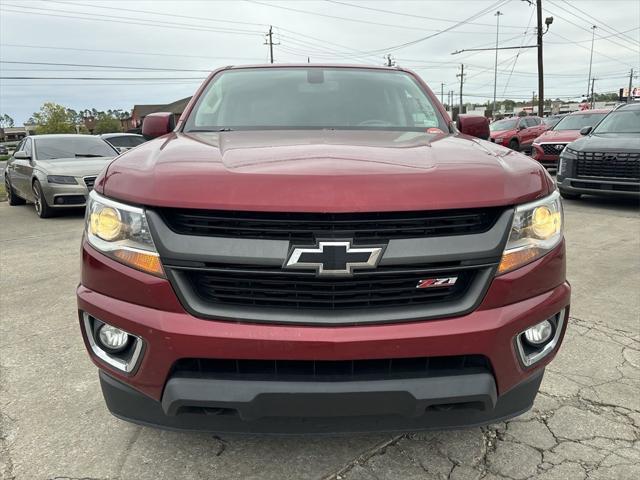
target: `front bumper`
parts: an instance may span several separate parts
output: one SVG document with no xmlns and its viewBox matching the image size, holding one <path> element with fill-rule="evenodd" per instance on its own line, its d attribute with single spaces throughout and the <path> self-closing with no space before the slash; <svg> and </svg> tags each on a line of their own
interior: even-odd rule
<svg viewBox="0 0 640 480">
<path fill-rule="evenodd" d="M 117 417 L 139 424 L 171 429 L 227 433 L 276 434 L 323 434 L 377 431 L 410 431 L 483 425 L 513 417 L 530 409 L 543 377 L 543 370 L 539 370 L 507 393 L 498 397 L 494 381 L 490 375 L 478 376 L 457 376 L 391 384 L 384 382 L 353 385 L 348 382 L 327 385 L 296 382 L 271 382 L 266 386 L 251 382 L 238 387 L 221 381 L 197 379 L 173 379 L 169 381 L 162 401 L 157 401 L 100 371 L 100 381 L 107 407 Z"/>
<path fill-rule="evenodd" d="M 627 181 L 618 179 L 596 178 L 572 178 L 557 175 L 557 184 L 560 191 L 575 194 L 585 194 L 603 196 L 634 197 L 640 197 L 640 182 Z"/>
<path fill-rule="evenodd" d="M 494 279 L 480 306 L 471 313 L 453 318 L 425 320 L 404 323 L 349 326 L 310 326 L 275 324 L 256 324 L 197 318 L 184 310 L 168 282 L 124 266 L 98 253 L 85 243 L 83 250 L 82 284 L 78 288 L 78 309 L 139 337 L 144 341 L 144 350 L 138 365 L 128 374 L 118 371 L 94 354 L 85 336 L 92 360 L 101 370 L 101 380 L 107 405 L 115 415 L 136 422 L 167 427 L 232 432 L 323 432 L 383 430 L 410 430 L 482 424 L 518 414 L 531 406 L 545 367 L 558 349 L 528 369 L 519 360 L 515 337 L 528 327 L 564 310 L 568 313 L 570 287 L 565 281 L 564 242 L 546 256 L 524 267 Z M 490 362 L 489 374 L 467 375 L 456 372 L 435 378 L 359 381 L 282 383 L 275 381 L 256 383 L 243 381 L 221 384 L 219 379 L 184 379 L 174 375 L 174 367 L 180 359 L 323 360 L 349 360 L 456 356 L 481 355 Z M 559 344 L 566 328 L 566 321 L 562 328 Z"/>
<path fill-rule="evenodd" d="M 45 181 L 41 182 L 43 194 L 48 206 L 54 208 L 74 208 L 85 207 L 89 192 L 89 190 L 85 184 L 82 177 L 76 177 L 77 184 L 62 184 L 50 183 Z"/>
</svg>

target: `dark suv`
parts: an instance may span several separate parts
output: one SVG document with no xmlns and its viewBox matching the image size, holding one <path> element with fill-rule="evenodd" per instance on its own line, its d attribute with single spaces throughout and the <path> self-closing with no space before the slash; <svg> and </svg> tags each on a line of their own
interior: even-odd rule
<svg viewBox="0 0 640 480">
<path fill-rule="evenodd" d="M 561 154 L 558 169 L 557 182 L 561 195 L 568 199 L 577 199 L 583 194 L 627 196 L 640 196 L 640 102 L 621 106 L 608 114 L 595 128 L 585 127 L 580 132 L 583 137 L 569 144 Z"/>
</svg>

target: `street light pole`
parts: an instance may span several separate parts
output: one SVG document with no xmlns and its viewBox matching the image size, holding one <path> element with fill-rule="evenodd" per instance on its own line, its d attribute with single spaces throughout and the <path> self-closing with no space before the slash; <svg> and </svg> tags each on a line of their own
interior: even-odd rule
<svg viewBox="0 0 640 480">
<path fill-rule="evenodd" d="M 589 94 L 589 90 L 591 82 L 592 66 L 593 52 L 595 35 L 596 25 L 592 25 L 592 38 L 591 49 L 589 66 L 589 70 L 587 88 L 587 99 L 588 101 Z"/>
<path fill-rule="evenodd" d="M 496 102 L 497 80 L 497 75 L 498 55 L 499 33 L 499 19 L 501 15 L 504 15 L 498 10 L 495 15 L 497 19 L 496 36 L 495 60 L 494 65 L 494 82 L 493 101 L 493 105 L 492 112 L 495 112 L 496 108 Z"/>
</svg>

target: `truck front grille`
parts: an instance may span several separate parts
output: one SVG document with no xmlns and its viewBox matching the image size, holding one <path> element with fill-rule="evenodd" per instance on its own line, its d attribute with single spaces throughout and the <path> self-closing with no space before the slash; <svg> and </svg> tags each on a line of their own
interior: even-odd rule
<svg viewBox="0 0 640 480">
<path fill-rule="evenodd" d="M 310 242 L 317 238 L 351 238 L 357 243 L 386 241 L 390 239 L 438 236 L 464 235 L 481 233 L 490 229 L 503 209 L 487 208 L 483 209 L 417 212 L 345 213 L 317 213 L 241 212 L 171 209 L 159 210 L 166 223 L 174 232 L 185 235 L 284 240 L 299 242 Z"/>
<path fill-rule="evenodd" d="M 328 361 L 326 360 L 269 360 L 185 358 L 176 362 L 173 367 L 172 377 L 231 379 L 265 381 L 345 381 L 399 378 L 418 378 L 491 372 L 489 360 L 481 355 L 460 355 L 462 356 L 424 357 Z"/>
<path fill-rule="evenodd" d="M 618 178 L 622 179 L 640 179 L 640 153 L 624 153 L 602 152 L 578 152 L 576 176 L 581 177 Z"/>
<path fill-rule="evenodd" d="M 187 270 L 183 272 L 197 295 L 206 302 L 257 307 L 274 307 L 280 309 L 301 309 L 330 310 L 374 308 L 431 304 L 452 301 L 466 292 L 477 271 L 473 269 L 449 269 L 438 271 L 415 268 L 379 268 L 373 272 L 355 272 L 352 277 L 337 277 L 321 278 L 312 273 L 285 272 L 279 268 L 232 268 L 226 267 L 197 270 Z M 451 286 L 428 288 L 417 288 L 420 280 L 456 277 L 457 281 Z"/>
</svg>

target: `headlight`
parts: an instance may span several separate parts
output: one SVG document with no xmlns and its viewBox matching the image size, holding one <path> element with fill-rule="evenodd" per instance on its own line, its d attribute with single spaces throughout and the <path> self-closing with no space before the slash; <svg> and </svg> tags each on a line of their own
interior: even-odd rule
<svg viewBox="0 0 640 480">
<path fill-rule="evenodd" d="M 555 192 L 543 199 L 531 203 L 520 205 L 516 209 L 508 241 L 502 256 L 502 259 L 498 268 L 498 274 L 503 274 L 525 265 L 543 256 L 557 246 L 563 238 L 563 212 L 559 192 Z"/>
<path fill-rule="evenodd" d="M 577 151 L 571 149 L 567 146 L 566 146 L 561 152 L 559 158 L 558 169 L 557 174 L 561 176 L 565 176 L 567 172 L 566 173 L 567 167 L 567 160 L 577 160 Z"/>
<path fill-rule="evenodd" d="M 76 179 L 72 176 L 71 176 L 50 175 L 46 177 L 48 183 L 64 184 L 77 184 L 77 183 Z"/>
<path fill-rule="evenodd" d="M 89 194 L 89 200 L 86 213 L 85 229 L 88 242 L 98 251 L 126 265 L 157 276 L 164 277 L 164 272 L 156 249 L 152 239 L 144 210 L 140 208 L 127 205 L 105 198 L 93 191 Z"/>
</svg>

